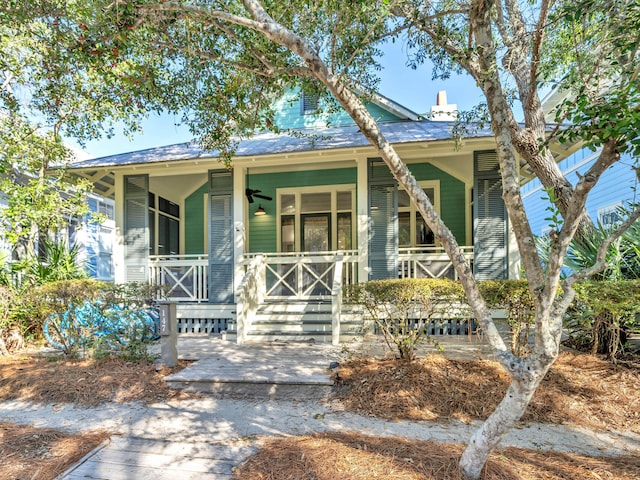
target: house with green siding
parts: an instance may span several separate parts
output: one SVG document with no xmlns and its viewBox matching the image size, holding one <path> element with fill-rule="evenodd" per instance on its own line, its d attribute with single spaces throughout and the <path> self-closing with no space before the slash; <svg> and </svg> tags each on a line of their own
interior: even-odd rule
<svg viewBox="0 0 640 480">
<path fill-rule="evenodd" d="M 251 340 L 303 338 L 337 342 L 355 332 L 340 298 L 342 284 L 373 279 L 407 277 L 455 277 L 451 263 L 408 197 L 345 111 L 320 112 L 314 99 L 291 90 L 276 105 L 274 120 L 283 133 L 257 132 L 252 138 L 240 141 L 230 169 L 224 167 L 216 152 L 204 151 L 191 143 L 179 144 L 82 161 L 74 165 L 74 173 L 93 180 L 96 192 L 115 199 L 116 238 L 113 249 L 116 282 L 142 281 L 165 285 L 168 299 L 177 303 L 180 331 L 206 334 L 221 333 L 240 342 Z M 427 120 L 387 98 L 375 95 L 367 105 L 388 139 L 392 143 L 464 249 L 478 278 L 508 278 L 517 276 L 518 260 L 504 207 L 493 136 L 489 130 L 480 130 L 457 145 L 452 138 L 452 123 Z"/>
</svg>

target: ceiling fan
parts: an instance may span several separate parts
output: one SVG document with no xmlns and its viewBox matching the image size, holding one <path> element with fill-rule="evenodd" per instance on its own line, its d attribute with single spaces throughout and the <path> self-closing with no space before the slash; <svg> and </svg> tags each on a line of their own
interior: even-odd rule
<svg viewBox="0 0 640 480">
<path fill-rule="evenodd" d="M 266 195 L 262 195 L 260 190 L 256 190 L 248 188 L 245 189 L 245 194 L 247 198 L 249 203 L 254 203 L 254 197 L 261 199 L 267 200 L 268 201 L 272 201 L 272 197 Z"/>
<path fill-rule="evenodd" d="M 268 201 L 272 201 L 272 196 L 262 195 L 262 190 L 253 189 L 249 188 L 249 174 L 247 170 L 247 187 L 245 190 L 245 194 L 249 204 L 254 203 L 254 197 Z"/>
</svg>

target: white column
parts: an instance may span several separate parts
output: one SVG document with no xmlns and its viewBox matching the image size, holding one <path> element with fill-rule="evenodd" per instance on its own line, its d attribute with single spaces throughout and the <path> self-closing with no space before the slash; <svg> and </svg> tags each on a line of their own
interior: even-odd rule
<svg viewBox="0 0 640 480">
<path fill-rule="evenodd" d="M 115 217 L 115 228 L 113 238 L 113 246 L 112 255 L 114 270 L 114 279 L 115 283 L 125 283 L 126 279 L 125 260 L 124 256 L 125 252 L 124 245 L 124 188 L 123 179 L 124 175 L 120 172 L 115 172 L 114 177 Z"/>
<path fill-rule="evenodd" d="M 233 170 L 233 226 L 234 230 L 233 234 L 234 242 L 234 297 L 244 276 L 244 269 L 242 262 L 245 251 L 245 238 L 246 238 L 244 202 L 245 196 L 245 179 L 246 169 L 243 167 L 235 166 Z"/>
<path fill-rule="evenodd" d="M 368 206 L 369 202 L 368 195 L 368 161 L 366 157 L 359 157 L 357 160 L 357 224 L 359 261 L 358 268 L 358 278 L 359 282 L 364 282 L 368 280 L 369 276 L 368 258 L 369 254 L 369 225 Z"/>
</svg>

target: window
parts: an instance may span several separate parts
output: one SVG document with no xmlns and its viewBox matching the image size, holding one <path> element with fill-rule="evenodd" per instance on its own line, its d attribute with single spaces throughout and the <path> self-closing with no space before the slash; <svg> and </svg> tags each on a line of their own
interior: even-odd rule
<svg viewBox="0 0 640 480">
<path fill-rule="evenodd" d="M 617 203 L 606 206 L 598 209 L 597 213 L 598 215 L 598 220 L 601 225 L 605 227 L 612 227 L 617 225 L 621 223 L 622 221 L 621 211 L 622 207 L 622 202 L 617 202 Z"/>
<path fill-rule="evenodd" d="M 351 249 L 354 243 L 353 232 L 353 213 L 355 209 L 355 185 L 337 185 L 333 186 L 292 188 L 278 189 L 277 199 L 279 216 L 278 243 L 281 252 L 320 252 Z"/>
<path fill-rule="evenodd" d="M 301 115 L 305 115 L 314 114 L 318 112 L 319 106 L 319 100 L 317 95 L 310 94 L 303 92 L 301 96 L 300 103 L 300 111 Z"/>
<path fill-rule="evenodd" d="M 398 237 L 399 247 L 435 246 L 435 239 L 431 229 L 427 226 L 422 217 L 410 199 L 406 191 L 398 189 Z M 438 213 L 440 212 L 439 205 L 439 181 L 424 181 L 419 183 L 429 198 Z"/>
<path fill-rule="evenodd" d="M 180 207 L 178 204 L 149 192 L 149 224 L 150 240 L 149 247 L 150 255 L 175 255 L 180 253 L 179 236 Z"/>
</svg>

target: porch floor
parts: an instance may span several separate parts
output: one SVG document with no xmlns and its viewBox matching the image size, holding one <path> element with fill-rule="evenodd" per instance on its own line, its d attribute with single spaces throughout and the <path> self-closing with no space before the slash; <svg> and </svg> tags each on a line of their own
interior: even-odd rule
<svg viewBox="0 0 640 480">
<path fill-rule="evenodd" d="M 178 336 L 178 358 L 196 361 L 181 371 L 165 378 L 167 384 L 176 388 L 245 397 L 306 398 L 321 398 L 330 396 L 334 380 L 328 365 L 356 356 L 384 357 L 390 355 L 380 336 L 368 336 L 361 342 L 337 345 L 318 343 L 292 342 L 247 343 L 241 345 L 210 335 L 187 335 Z M 435 339 L 444 347 L 444 356 L 467 359 L 493 358 L 483 337 L 471 336 L 440 336 Z M 431 344 L 418 349 L 420 355 L 437 352 Z"/>
</svg>

